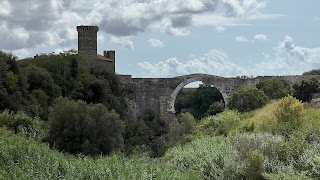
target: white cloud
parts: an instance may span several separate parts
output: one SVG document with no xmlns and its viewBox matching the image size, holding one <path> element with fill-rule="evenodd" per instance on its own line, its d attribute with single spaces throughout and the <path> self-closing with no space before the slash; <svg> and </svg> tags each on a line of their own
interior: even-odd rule
<svg viewBox="0 0 320 180">
<path fill-rule="evenodd" d="M 241 36 L 237 36 L 235 39 L 236 42 L 249 42 L 249 40 L 245 37 Z"/>
<path fill-rule="evenodd" d="M 2 0 L 0 3 L 0 16 L 6 16 L 10 15 L 11 11 L 12 7 L 11 9 L 11 5 L 8 0 Z"/>
<path fill-rule="evenodd" d="M 256 14 L 257 13 L 259 9 L 261 9 L 265 7 L 265 3 L 263 2 L 259 2 L 255 0 L 245 0 L 241 1 L 235 0 L 221 0 L 223 4 L 227 7 L 228 10 L 227 15 L 232 16 L 240 17 L 244 17 L 252 14 Z"/>
<path fill-rule="evenodd" d="M 9 52 L 18 57 L 27 57 L 31 55 L 30 51 L 28 49 L 22 48 L 24 49 L 15 50 L 11 52 Z"/>
<path fill-rule="evenodd" d="M 254 39 L 263 41 L 268 40 L 268 39 L 267 35 L 263 34 L 256 34 L 254 37 Z"/>
<path fill-rule="evenodd" d="M 32 0 L 27 0 L 23 1 L 17 0 L 11 0 L 9 1 L 1 1 L 0 6 L 0 24 L 1 28 L 0 37 L 1 41 L 0 48 L 7 50 L 18 50 L 22 48 L 32 48 L 41 46 L 62 45 L 70 44 L 70 42 L 77 36 L 71 36 L 70 32 L 74 32 L 75 26 L 72 26 L 72 31 L 70 25 L 73 25 L 78 22 L 71 18 L 78 15 L 75 13 L 71 14 L 69 9 L 71 0 L 50 0 L 46 1 Z"/>
<path fill-rule="evenodd" d="M 156 47 L 159 48 L 164 47 L 164 43 L 161 41 L 157 39 L 149 39 L 148 42 L 152 47 Z"/>
<path fill-rule="evenodd" d="M 175 36 L 187 36 L 190 34 L 189 27 L 210 24 L 219 27 L 218 31 L 223 31 L 221 27 L 236 25 L 246 25 L 245 21 L 251 17 L 262 14 L 258 11 L 264 7 L 264 3 L 257 0 L 173 0 L 160 0 L 154 1 L 148 0 L 128 0 L 124 1 L 112 0 L 50 0 L 45 1 L 37 0 L 1 0 L 0 5 L 0 24 L 1 28 L 0 37 L 2 41 L 0 45 L 0 49 L 15 50 L 22 48 L 34 48 L 40 46 L 53 46 L 58 45 L 64 47 L 76 44 L 77 34 L 75 27 L 82 24 L 98 25 L 101 31 L 105 32 L 117 37 L 123 41 L 125 38 L 127 43 L 126 47 L 133 47 L 126 37 L 131 37 L 148 30 L 160 31 Z M 21 37 L 10 36 L 12 31 L 22 31 Z M 227 10 L 218 12 L 222 14 L 216 14 L 219 4 Z M 209 16 L 215 16 L 214 20 Z M 114 39 L 115 43 L 119 41 Z"/>
<path fill-rule="evenodd" d="M 131 36 L 123 36 L 121 37 L 111 36 L 111 43 L 118 45 L 120 45 L 126 48 L 130 49 L 134 49 L 134 45 L 132 41 L 131 40 Z"/>
<path fill-rule="evenodd" d="M 320 65 L 320 47 L 312 48 L 308 48 L 297 46 L 293 43 L 293 39 L 289 36 L 286 36 L 285 39 L 276 46 L 272 54 L 263 54 L 262 61 L 258 61 L 248 66 L 241 66 L 231 61 L 226 53 L 220 50 L 212 50 L 202 56 L 186 61 L 179 60 L 175 57 L 156 63 L 145 62 L 137 64 L 145 73 L 144 77 L 171 77 L 196 73 L 203 73 L 227 77 L 233 77 L 241 75 L 253 76 L 274 75 L 297 75 L 302 73 L 319 67 Z"/>
<path fill-rule="evenodd" d="M 189 31 L 185 28 L 198 24 L 209 23 L 197 18 L 202 15 L 205 17 L 210 16 L 216 12 L 219 4 L 220 4 L 227 9 L 224 13 L 218 15 L 222 21 L 228 21 L 228 19 L 233 19 L 231 24 L 238 24 L 239 18 L 244 20 L 258 13 L 260 9 L 264 8 L 264 3 L 256 0 L 246 0 L 242 1 L 238 0 L 174 0 L 143 1 L 129 0 L 125 1 L 111 0 L 107 1 L 98 1 L 89 18 L 93 20 L 107 32 L 116 36 L 121 36 L 136 35 L 137 33 L 144 32 L 150 28 L 154 30 L 156 26 L 161 31 L 177 36 L 185 36 L 189 34 Z M 218 22 L 216 25 L 225 25 Z M 210 22 L 211 23 L 217 22 L 215 20 Z"/>
<path fill-rule="evenodd" d="M 153 64 L 149 62 L 143 62 L 138 64 L 139 67 L 146 72 L 146 77 L 165 77 L 196 73 L 202 73 L 213 74 L 223 76 L 232 76 L 235 74 L 240 75 L 244 73 L 243 69 L 230 61 L 226 53 L 219 50 L 212 50 L 200 57 L 193 59 L 189 60 L 185 62 L 180 61 L 175 57 Z"/>
<path fill-rule="evenodd" d="M 222 26 L 216 26 L 216 30 L 219 32 L 224 32 L 225 30 L 226 29 Z"/>
<path fill-rule="evenodd" d="M 279 52 L 286 52 L 290 57 L 291 58 L 296 58 L 302 61 L 309 63 L 320 63 L 320 47 L 312 48 L 307 48 L 299 46 L 296 46 L 293 41 L 292 37 L 288 36 L 286 36 L 284 40 L 281 42 L 279 44 L 276 48 Z"/>
</svg>

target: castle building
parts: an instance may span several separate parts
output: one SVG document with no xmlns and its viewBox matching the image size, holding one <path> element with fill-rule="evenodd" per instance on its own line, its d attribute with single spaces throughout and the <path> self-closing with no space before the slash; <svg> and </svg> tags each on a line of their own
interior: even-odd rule
<svg viewBox="0 0 320 180">
<path fill-rule="evenodd" d="M 89 61 L 90 67 L 90 68 L 99 67 L 106 67 L 115 72 L 115 51 L 113 50 L 108 51 L 104 51 L 103 55 L 97 54 L 97 34 L 99 30 L 99 27 L 95 26 L 86 26 L 80 25 L 82 26 L 77 26 L 78 36 L 78 53 L 82 55 L 85 59 Z"/>
</svg>

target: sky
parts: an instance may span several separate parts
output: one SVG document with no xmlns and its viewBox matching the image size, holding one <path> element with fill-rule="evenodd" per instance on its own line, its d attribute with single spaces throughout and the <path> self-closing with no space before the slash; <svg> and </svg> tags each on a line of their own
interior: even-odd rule
<svg viewBox="0 0 320 180">
<path fill-rule="evenodd" d="M 246 76 L 281 75 L 299 75 L 307 71 L 320 68 L 320 0 L 170 0 L 29 0 L 0 0 L 0 50 L 16 55 L 20 59 L 43 53 L 60 52 L 72 49 L 77 49 L 77 36 L 76 25 L 95 25 L 99 26 L 98 39 L 98 53 L 102 54 L 104 50 L 116 50 L 116 73 L 121 74 L 128 74 L 134 77 L 174 77 L 187 74 L 202 73 L 227 77 Z"/>
</svg>

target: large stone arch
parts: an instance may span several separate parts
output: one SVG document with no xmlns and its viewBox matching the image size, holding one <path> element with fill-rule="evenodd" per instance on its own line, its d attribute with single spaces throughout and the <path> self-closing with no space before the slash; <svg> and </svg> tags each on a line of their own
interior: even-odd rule
<svg viewBox="0 0 320 180">
<path fill-rule="evenodd" d="M 182 88 L 189 84 L 194 82 L 201 81 L 205 84 L 210 85 L 214 85 L 219 91 L 221 93 L 225 103 L 227 103 L 229 97 L 228 96 L 224 91 L 224 90 L 219 84 L 213 83 L 212 84 L 212 80 L 208 80 L 216 77 L 214 76 L 209 77 L 209 75 L 195 74 L 194 75 L 190 75 L 184 78 L 182 82 L 178 85 L 176 87 L 171 94 L 168 101 L 167 102 L 167 111 L 173 114 L 175 114 L 175 100 Z"/>
<path fill-rule="evenodd" d="M 226 77 L 204 74 L 192 74 L 171 78 L 133 78 L 130 76 L 121 76 L 121 80 L 124 86 L 126 104 L 128 105 L 128 113 L 135 117 L 142 115 L 145 109 L 153 109 L 158 114 L 160 118 L 172 120 L 175 114 L 174 104 L 179 91 L 186 85 L 193 82 L 200 81 L 208 85 L 214 85 L 221 93 L 226 104 L 228 104 L 229 97 L 238 90 L 245 87 L 254 86 L 261 81 L 275 78 L 284 80 L 288 82 L 290 86 L 303 80 L 309 80 L 314 78 L 320 81 L 320 75 L 296 76 L 260 76 L 252 78 L 246 77 Z"/>
</svg>

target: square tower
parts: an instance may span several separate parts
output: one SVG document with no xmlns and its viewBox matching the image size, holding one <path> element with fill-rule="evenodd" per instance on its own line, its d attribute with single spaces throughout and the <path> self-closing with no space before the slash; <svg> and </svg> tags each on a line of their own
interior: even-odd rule
<svg viewBox="0 0 320 180">
<path fill-rule="evenodd" d="M 86 26 L 80 25 L 82 26 L 77 26 L 78 36 L 78 53 L 84 56 L 84 58 L 90 62 L 91 66 L 92 68 L 93 66 L 94 68 L 97 57 L 97 33 L 99 30 L 100 29 L 96 26 Z"/>
</svg>

